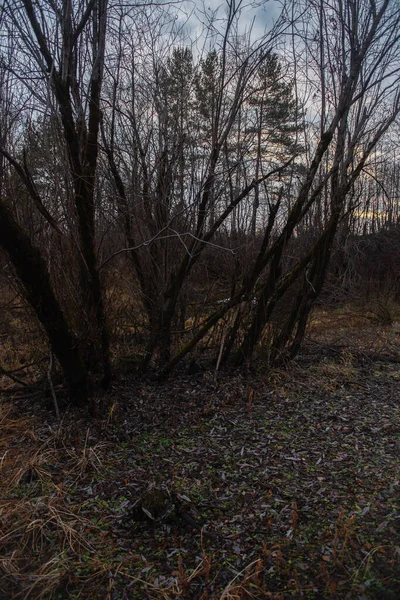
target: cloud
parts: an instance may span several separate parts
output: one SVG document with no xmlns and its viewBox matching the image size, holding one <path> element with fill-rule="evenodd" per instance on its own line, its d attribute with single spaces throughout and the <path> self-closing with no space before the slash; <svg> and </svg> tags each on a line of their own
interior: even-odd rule
<svg viewBox="0 0 400 600">
<path fill-rule="evenodd" d="M 177 25 L 181 27 L 183 35 L 187 38 L 188 43 L 195 43 L 198 48 L 208 41 L 218 38 L 224 34 L 227 22 L 229 6 L 229 1 L 213 0 L 198 1 L 186 0 L 177 6 Z M 235 2 L 239 7 L 235 26 L 239 35 L 250 34 L 252 41 L 262 38 L 271 28 L 281 12 L 281 3 L 275 0 L 267 2 Z"/>
</svg>

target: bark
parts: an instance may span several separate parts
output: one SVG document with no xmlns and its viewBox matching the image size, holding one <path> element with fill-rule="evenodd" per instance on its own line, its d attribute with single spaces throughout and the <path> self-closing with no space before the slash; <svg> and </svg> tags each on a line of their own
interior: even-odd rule
<svg viewBox="0 0 400 600">
<path fill-rule="evenodd" d="M 0 199 L 0 247 L 9 255 L 23 288 L 25 296 L 45 330 L 49 339 L 51 347 L 61 366 L 69 390 L 71 401 L 76 405 L 84 404 L 88 399 L 88 386 L 87 373 L 80 355 L 77 345 L 55 295 L 45 263 L 38 248 L 34 246 L 29 238 L 15 221 L 6 205 Z"/>
<path fill-rule="evenodd" d="M 86 311 L 89 325 L 84 337 L 85 346 L 84 359 L 90 369 L 97 370 L 100 361 L 103 371 L 103 386 L 107 387 L 111 379 L 111 369 L 108 326 L 105 313 L 102 287 L 98 267 L 95 247 L 96 239 L 94 194 L 99 147 L 98 140 L 101 117 L 100 96 L 103 76 L 107 9 L 107 0 L 99 0 L 91 2 L 74 36 L 74 44 L 90 15 L 93 19 L 93 61 L 88 98 L 88 123 L 75 124 L 71 87 L 76 75 L 68 70 L 72 68 L 68 58 L 71 54 L 71 44 L 68 21 L 69 15 L 65 13 L 64 32 L 68 37 L 62 41 L 65 52 L 63 69 L 61 73 L 54 68 L 54 60 L 46 38 L 38 20 L 31 0 L 23 0 L 25 11 L 31 25 L 42 56 L 45 62 L 62 121 L 64 140 L 68 149 L 69 165 L 74 187 L 74 202 L 78 218 L 79 238 L 81 254 L 80 269 L 80 290 L 83 306 Z"/>
<path fill-rule="evenodd" d="M 281 272 L 281 262 L 284 251 L 292 235 L 295 228 L 301 220 L 305 206 L 309 204 L 309 193 L 321 161 L 333 138 L 332 132 L 328 131 L 322 135 L 305 180 L 301 188 L 297 199 L 289 215 L 282 232 L 272 246 L 260 260 L 258 268 L 260 272 L 270 261 L 270 271 L 265 285 L 259 298 L 255 315 L 243 342 L 235 358 L 235 363 L 239 364 L 252 356 L 254 349 L 272 313 L 271 306 L 275 306 L 275 302 L 270 303 L 278 289 Z"/>
</svg>

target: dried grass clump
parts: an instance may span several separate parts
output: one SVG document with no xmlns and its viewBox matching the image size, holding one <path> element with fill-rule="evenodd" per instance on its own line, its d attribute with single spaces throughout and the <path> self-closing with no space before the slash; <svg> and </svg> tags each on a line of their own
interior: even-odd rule
<svg viewBox="0 0 400 600">
<path fill-rule="evenodd" d="M 89 520 L 79 515 L 79 507 L 69 507 L 63 497 L 54 491 L 52 495 L 32 498 L 2 500 L 0 504 L 0 529 L 2 533 L 0 540 L 0 592 L 6 597 L 36 598 L 51 597 L 68 571 L 72 560 L 79 561 L 81 554 L 94 551 L 88 536 L 95 528 Z M 13 477 L 14 493 L 17 478 Z"/>
<path fill-rule="evenodd" d="M 102 443 L 90 447 L 88 434 L 82 447 L 66 445 L 64 438 L 69 436 L 69 431 L 60 429 L 47 435 L 40 429 L 36 433 L 30 419 L 12 417 L 13 407 L 4 403 L 0 407 L 0 483 L 1 487 L 0 506 L 0 598 L 51 598 L 71 571 L 72 564 L 80 564 L 82 555 L 94 553 L 90 536 L 98 535 L 97 526 L 80 514 L 81 505 L 72 505 L 68 493 L 70 486 L 79 482 L 92 473 L 100 473 L 103 463 L 101 456 Z"/>
</svg>

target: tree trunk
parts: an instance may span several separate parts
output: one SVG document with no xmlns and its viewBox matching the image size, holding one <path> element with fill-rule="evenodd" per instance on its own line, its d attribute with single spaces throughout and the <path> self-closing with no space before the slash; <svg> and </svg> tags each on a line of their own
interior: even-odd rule
<svg viewBox="0 0 400 600">
<path fill-rule="evenodd" d="M 45 263 L 38 248 L 32 244 L 29 238 L 15 221 L 6 205 L 0 199 L 0 246 L 9 256 L 14 266 L 16 272 L 23 286 L 25 296 L 45 330 L 48 336 L 52 349 L 60 364 L 69 389 L 71 401 L 77 405 L 85 404 L 88 398 L 88 388 L 87 373 L 77 347 L 76 343 L 55 295 Z"/>
</svg>

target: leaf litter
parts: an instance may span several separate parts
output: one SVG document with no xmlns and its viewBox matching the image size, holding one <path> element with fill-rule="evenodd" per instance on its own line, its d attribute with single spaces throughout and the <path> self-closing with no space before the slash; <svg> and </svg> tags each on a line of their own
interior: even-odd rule
<svg viewBox="0 0 400 600">
<path fill-rule="evenodd" d="M 231 599 L 235 598 L 308 599 L 398 599 L 400 595 L 400 462 L 399 354 L 396 346 L 387 342 L 376 349 L 380 333 L 372 329 L 347 335 L 346 345 L 314 335 L 307 343 L 301 356 L 288 370 L 263 371 L 261 356 L 256 374 L 200 372 L 193 377 L 183 372 L 163 383 L 121 375 L 109 396 L 100 399 L 104 415 L 90 422 L 83 413 L 67 411 L 60 426 L 51 422 L 44 406 L 10 405 L 8 399 L 2 402 L 0 538 L 0 596 L 6 598 L 106 598 L 110 600 L 145 598 Z"/>
</svg>

